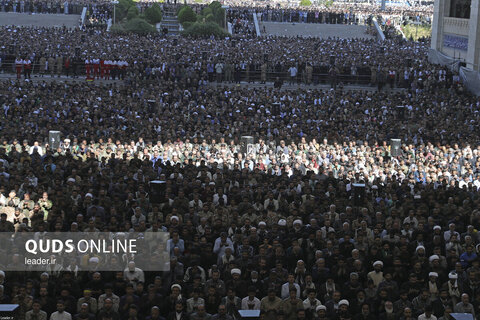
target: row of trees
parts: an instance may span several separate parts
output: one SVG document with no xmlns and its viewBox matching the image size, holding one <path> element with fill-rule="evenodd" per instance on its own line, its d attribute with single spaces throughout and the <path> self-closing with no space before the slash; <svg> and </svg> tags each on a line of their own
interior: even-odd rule
<svg viewBox="0 0 480 320">
<path fill-rule="evenodd" d="M 142 13 L 140 13 L 138 8 L 133 0 L 119 0 L 119 2 L 115 8 L 115 24 L 112 26 L 111 31 L 117 33 L 130 33 L 145 34 L 154 33 L 157 31 L 154 25 L 162 20 L 162 10 L 158 4 L 156 3 L 149 7 Z"/>
<path fill-rule="evenodd" d="M 214 1 L 202 10 L 199 14 L 195 13 L 191 7 L 187 6 L 183 6 L 178 12 L 177 16 L 179 21 L 184 29 L 183 36 L 200 37 L 214 36 L 220 38 L 228 36 L 228 33 L 224 30 L 225 22 L 225 10 L 218 1 Z"/>
<path fill-rule="evenodd" d="M 184 36 L 201 37 L 215 36 L 221 38 L 228 36 L 224 28 L 225 24 L 225 10 L 218 1 L 214 1 L 204 8 L 199 14 L 195 13 L 191 7 L 187 6 L 181 7 L 177 13 L 178 20 L 181 24 L 184 30 L 182 33 Z M 162 20 L 162 10 L 158 4 L 154 4 L 141 13 L 133 0 L 120 0 L 116 6 L 115 11 L 115 24 L 111 29 L 112 32 L 119 33 L 128 33 L 147 34 L 157 32 L 154 25 Z"/>
</svg>

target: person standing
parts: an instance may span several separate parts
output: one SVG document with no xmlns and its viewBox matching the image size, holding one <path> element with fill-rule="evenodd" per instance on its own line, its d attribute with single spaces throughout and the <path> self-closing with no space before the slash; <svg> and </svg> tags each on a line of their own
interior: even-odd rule
<svg viewBox="0 0 480 320">
<path fill-rule="evenodd" d="M 335 66 L 332 65 L 329 71 L 329 75 L 331 84 L 331 89 L 332 87 L 335 91 L 336 90 L 337 80 L 337 71 L 335 67 Z"/>
<path fill-rule="evenodd" d="M 312 80 L 313 68 L 311 64 L 309 63 L 308 63 L 305 70 L 306 74 L 306 82 L 309 86 L 311 84 Z"/>
<path fill-rule="evenodd" d="M 31 78 L 31 61 L 27 56 L 23 61 L 24 73 L 24 79 Z"/>
<path fill-rule="evenodd" d="M 42 56 L 39 61 L 39 72 L 42 77 L 43 77 L 45 72 L 47 69 L 47 61 L 45 57 L 43 56 Z"/>
<path fill-rule="evenodd" d="M 64 62 L 64 66 L 67 78 L 69 75 L 70 70 L 71 62 L 69 57 L 65 57 Z"/>
<path fill-rule="evenodd" d="M 87 80 L 90 79 L 91 66 L 90 61 L 92 61 L 88 58 L 86 58 L 85 63 L 86 76 Z"/>
<path fill-rule="evenodd" d="M 19 56 L 15 61 L 15 70 L 16 68 L 17 79 L 21 79 L 21 75 L 23 67 L 24 62 L 23 61 Z"/>
<path fill-rule="evenodd" d="M 379 92 L 383 90 L 382 89 L 384 85 L 386 80 L 386 76 L 384 70 L 381 68 L 380 68 L 377 74 L 377 87 Z"/>
<path fill-rule="evenodd" d="M 288 70 L 290 74 L 290 84 L 294 84 L 295 82 L 298 70 L 295 65 L 292 65 Z"/>
<path fill-rule="evenodd" d="M 261 83 L 264 84 L 266 83 L 267 71 L 267 65 L 265 61 L 261 66 Z"/>
<path fill-rule="evenodd" d="M 52 56 L 48 58 L 48 63 L 47 65 L 49 73 L 50 71 L 50 76 L 53 77 L 55 61 L 55 60 Z"/>
<path fill-rule="evenodd" d="M 60 77 L 62 73 L 63 65 L 63 60 L 62 56 L 58 55 L 56 59 L 56 71 L 58 75 L 58 77 Z"/>
<path fill-rule="evenodd" d="M 221 64 L 220 60 L 215 66 L 216 76 L 217 83 L 222 82 L 222 78 L 224 66 L 222 62 Z"/>
</svg>

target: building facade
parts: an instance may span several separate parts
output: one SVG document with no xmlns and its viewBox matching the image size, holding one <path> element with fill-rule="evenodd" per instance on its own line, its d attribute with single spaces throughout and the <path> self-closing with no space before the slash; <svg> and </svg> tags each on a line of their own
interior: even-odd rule
<svg viewBox="0 0 480 320">
<path fill-rule="evenodd" d="M 434 17 L 432 28 L 432 37 L 431 48 L 440 52 L 458 61 L 464 65 L 469 69 L 479 71 L 480 59 L 480 11 L 479 0 L 435 0 Z"/>
</svg>

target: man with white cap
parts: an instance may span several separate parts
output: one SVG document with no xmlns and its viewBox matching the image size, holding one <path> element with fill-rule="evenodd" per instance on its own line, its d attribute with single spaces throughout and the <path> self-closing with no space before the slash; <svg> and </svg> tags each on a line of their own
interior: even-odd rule
<svg viewBox="0 0 480 320">
<path fill-rule="evenodd" d="M 226 287 L 234 287 L 238 296 L 241 297 L 245 297 L 248 293 L 248 288 L 245 282 L 241 277 L 242 271 L 238 268 L 232 268 L 231 273 L 232 279 L 228 280 L 226 283 Z"/>
<path fill-rule="evenodd" d="M 316 307 L 316 317 L 314 317 L 318 320 L 325 320 L 329 319 L 327 318 L 326 309 L 327 311 L 326 306 L 322 305 L 320 305 Z"/>
<path fill-rule="evenodd" d="M 438 273 L 436 272 L 430 272 L 428 276 L 429 276 L 428 287 L 430 295 L 431 300 L 433 301 L 438 298 L 439 292 L 439 287 L 437 283 L 438 277 Z"/>
<path fill-rule="evenodd" d="M 453 271 L 448 274 L 448 276 L 449 280 L 441 287 L 447 290 L 449 295 L 452 299 L 453 303 L 455 304 L 460 301 L 460 296 L 463 291 L 461 284 L 457 281 L 458 277 L 457 272 Z"/>
<path fill-rule="evenodd" d="M 351 316 L 348 309 L 349 309 L 349 301 L 345 299 L 343 299 L 339 301 L 339 307 L 337 311 L 337 318 L 340 319 L 351 319 Z"/>
<path fill-rule="evenodd" d="M 373 265 L 374 270 L 372 271 L 367 274 L 367 278 L 373 281 L 375 287 L 379 287 L 378 286 L 384 279 L 382 268 L 383 268 L 383 262 L 379 260 L 378 260 L 374 262 Z"/>
<path fill-rule="evenodd" d="M 441 226 L 437 225 L 436 224 L 433 228 L 433 235 L 441 235 L 441 230 L 442 230 Z"/>
</svg>

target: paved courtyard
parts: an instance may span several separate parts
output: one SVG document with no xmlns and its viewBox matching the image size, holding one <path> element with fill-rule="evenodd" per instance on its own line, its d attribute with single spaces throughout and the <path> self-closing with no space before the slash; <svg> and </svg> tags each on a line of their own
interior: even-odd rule
<svg viewBox="0 0 480 320">
<path fill-rule="evenodd" d="M 284 36 L 297 37 L 295 36 L 328 38 L 328 37 L 351 38 L 375 38 L 371 35 L 366 33 L 367 28 L 366 26 L 352 25 L 343 25 L 303 23 L 290 23 L 268 22 L 260 22 L 260 28 L 263 32 L 263 26 L 265 26 L 266 35 Z"/>
<path fill-rule="evenodd" d="M 22 13 L 4 12 L 0 12 L 0 25 L 3 26 L 7 25 L 24 26 L 52 27 L 61 27 L 65 26 L 69 28 L 78 27 L 81 15 L 77 15 L 53 14 L 34 14 Z"/>
</svg>

